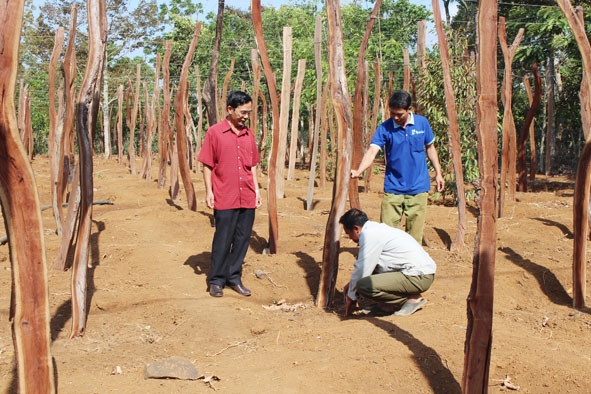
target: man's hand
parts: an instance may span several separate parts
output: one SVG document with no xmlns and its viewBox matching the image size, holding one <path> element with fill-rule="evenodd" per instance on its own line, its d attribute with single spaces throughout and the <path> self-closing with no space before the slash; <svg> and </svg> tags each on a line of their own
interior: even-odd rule
<svg viewBox="0 0 591 394">
<path fill-rule="evenodd" d="M 353 170 L 352 168 L 351 173 L 351 178 L 358 178 L 360 177 L 362 172 L 361 172 L 357 170 Z"/>
<path fill-rule="evenodd" d="M 441 174 L 437 174 L 436 177 L 437 190 L 438 192 L 442 192 L 443 191 L 445 186 L 445 182 L 443 177 Z"/>
<path fill-rule="evenodd" d="M 256 192 L 256 208 L 259 208 L 262 204 L 262 199 L 261 194 L 259 189 L 257 189 Z"/>
<path fill-rule="evenodd" d="M 353 311 L 357 304 L 356 300 L 351 299 L 348 295 L 349 285 L 349 283 L 346 284 L 343 289 L 345 305 L 345 310 L 344 317 L 348 317 Z"/>
<path fill-rule="evenodd" d="M 214 201 L 215 201 L 213 192 L 211 191 L 206 191 L 206 204 L 210 209 L 214 209 Z"/>
</svg>

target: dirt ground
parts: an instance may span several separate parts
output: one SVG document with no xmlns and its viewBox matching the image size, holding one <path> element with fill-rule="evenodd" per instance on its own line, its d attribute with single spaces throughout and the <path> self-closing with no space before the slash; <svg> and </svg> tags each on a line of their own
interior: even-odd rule
<svg viewBox="0 0 591 394">
<path fill-rule="evenodd" d="M 466 327 L 466 301 L 472 278 L 472 262 L 477 210 L 470 208 L 464 252 L 452 253 L 447 249 L 457 230 L 457 208 L 434 204 L 429 205 L 425 234 L 427 250 L 439 266 L 433 287 L 423 295 L 429 300 L 424 309 L 409 317 L 355 317 L 343 320 L 342 287 L 348 282 L 357 247 L 343 233 L 334 308 L 326 310 L 313 306 L 320 275 L 324 235 L 333 186 L 315 189 L 313 211 L 306 211 L 307 171 L 297 171 L 295 180 L 285 182 L 285 198 L 279 200 L 279 238 L 277 255 L 262 254 L 269 235 L 265 191 L 263 207 L 258 210 L 242 279 L 254 294 L 247 298 L 227 289 L 222 298 L 213 298 L 205 291 L 212 236 L 212 211 L 205 207 L 202 174 L 192 174 L 198 200 L 198 212 L 188 211 L 183 190 L 181 200 L 171 201 L 167 189 L 159 189 L 154 178 L 158 168 L 154 162 L 152 181 L 140 180 L 114 159 L 96 158 L 94 165 L 94 200 L 112 200 L 114 204 L 93 206 L 92 266 L 89 270 L 89 312 L 85 336 L 70 340 L 70 272 L 56 271 L 53 267 L 59 244 L 51 209 L 43 211 L 48 268 L 51 330 L 59 394 L 118 393 L 288 393 L 459 393 L 463 370 Z M 489 392 L 506 391 L 511 384 L 522 393 L 588 393 L 591 381 L 591 317 L 589 308 L 579 312 L 572 309 L 572 178 L 538 178 L 536 193 L 518 193 L 516 202 L 506 202 L 504 217 L 498 220 L 493 338 Z M 0 393 L 15 393 L 14 356 L 9 318 L 11 278 L 8 245 L 0 246 L 0 353 Z M 145 364 L 172 356 L 188 357 L 205 380 L 144 379 Z M 42 206 L 50 205 L 48 159 L 40 156 L 33 161 Z M 382 179 L 379 174 L 372 179 L 374 192 L 360 194 L 361 205 L 371 218 L 378 221 Z M 264 173 L 259 180 L 263 189 L 267 184 Z"/>
</svg>

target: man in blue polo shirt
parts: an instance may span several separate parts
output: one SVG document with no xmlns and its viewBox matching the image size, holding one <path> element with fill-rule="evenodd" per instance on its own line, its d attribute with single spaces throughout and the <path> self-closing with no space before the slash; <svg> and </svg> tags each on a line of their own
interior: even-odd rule
<svg viewBox="0 0 591 394">
<path fill-rule="evenodd" d="M 426 159 L 428 157 L 435 170 L 436 176 L 437 191 L 441 192 L 445 186 L 436 149 L 434 143 L 435 137 L 428 121 L 425 117 L 412 113 L 411 108 L 412 99 L 409 93 L 403 90 L 393 92 L 388 102 L 390 118 L 378 126 L 371 141 L 370 146 L 356 170 L 351 170 L 351 178 L 357 178 L 370 166 L 380 150 L 384 150 L 386 165 L 384 184 L 384 195 L 381 207 L 381 221 L 393 227 L 399 227 L 403 215 L 406 215 L 406 231 L 422 245 L 422 241 L 430 179 Z"/>
</svg>

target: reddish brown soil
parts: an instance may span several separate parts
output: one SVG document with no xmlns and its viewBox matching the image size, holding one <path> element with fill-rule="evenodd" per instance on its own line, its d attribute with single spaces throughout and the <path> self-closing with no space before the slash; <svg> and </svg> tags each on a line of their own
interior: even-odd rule
<svg viewBox="0 0 591 394">
<path fill-rule="evenodd" d="M 409 317 L 359 317 L 343 320 L 342 288 L 348 281 L 357 246 L 343 236 L 334 309 L 323 310 L 313 306 L 321 268 L 323 240 L 333 186 L 315 190 L 313 211 L 304 210 L 308 181 L 306 172 L 298 171 L 296 180 L 285 182 L 285 199 L 279 199 L 279 233 L 278 254 L 262 255 L 269 234 L 266 201 L 258 212 L 244 268 L 244 282 L 254 293 L 247 299 L 227 289 L 222 299 L 208 296 L 205 283 L 213 234 L 211 210 L 205 208 L 202 175 L 193 173 L 198 200 L 198 212 L 187 211 L 183 192 L 179 201 L 171 201 L 167 190 L 159 190 L 155 181 L 142 181 L 116 162 L 97 158 L 94 165 L 94 200 L 113 200 L 113 205 L 94 205 L 92 236 L 92 267 L 89 271 L 89 314 L 85 336 L 70 340 L 70 272 L 55 271 L 53 265 L 59 243 L 51 210 L 43 211 L 48 263 L 51 327 L 58 391 L 62 394 L 110 393 L 141 394 L 222 392 L 227 393 L 460 393 L 464 358 L 463 350 L 466 331 L 466 301 L 472 278 L 472 256 L 476 226 L 476 209 L 470 208 L 465 249 L 461 254 L 448 252 L 450 240 L 456 237 L 457 208 L 430 204 L 425 234 L 427 250 L 438 264 L 437 278 L 427 296 L 426 308 Z M 536 193 L 518 193 L 516 202 L 506 202 L 505 217 L 498 220 L 493 339 L 489 392 L 503 391 L 502 380 L 507 378 L 523 393 L 589 393 L 591 382 L 591 317 L 589 308 L 579 312 L 572 309 L 572 179 L 539 179 Z M 0 246 L 0 356 L 0 393 L 14 393 L 14 356 L 9 319 L 11 277 L 8 245 Z M 171 356 L 184 356 L 192 361 L 201 375 L 219 377 L 211 386 L 203 381 L 144 379 L 145 364 Z M 47 158 L 36 158 L 33 164 L 36 173 L 41 205 L 50 204 Z M 361 194 L 362 207 L 374 221 L 379 217 L 380 192 Z M 265 309 L 280 300 L 285 300 L 288 311 Z M 382 177 L 373 177 L 373 190 L 381 190 Z M 263 270 L 267 276 L 259 280 L 253 272 Z M 266 178 L 262 174 L 260 184 L 266 186 Z"/>
</svg>

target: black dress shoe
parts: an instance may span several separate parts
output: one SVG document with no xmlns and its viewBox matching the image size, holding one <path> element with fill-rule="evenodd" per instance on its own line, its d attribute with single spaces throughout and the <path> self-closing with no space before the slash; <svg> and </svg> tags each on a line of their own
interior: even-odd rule
<svg viewBox="0 0 591 394">
<path fill-rule="evenodd" d="M 245 296 L 249 296 L 251 295 L 251 291 L 243 285 L 241 284 L 236 284 L 234 285 L 228 285 L 228 287 L 229 287 L 241 295 Z"/>
<path fill-rule="evenodd" d="M 223 295 L 223 287 L 219 285 L 211 284 L 208 290 L 210 295 L 214 297 L 222 297 Z"/>
</svg>

